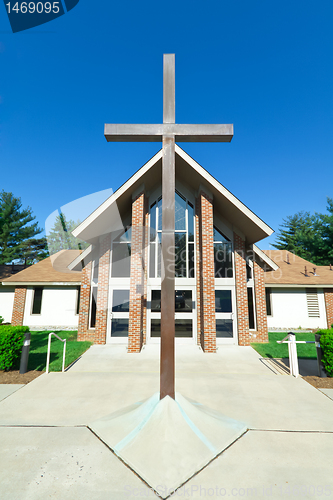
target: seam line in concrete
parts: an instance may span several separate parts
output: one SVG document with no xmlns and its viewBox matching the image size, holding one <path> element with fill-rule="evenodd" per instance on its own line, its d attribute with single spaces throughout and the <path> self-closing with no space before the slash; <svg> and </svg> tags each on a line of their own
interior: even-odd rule
<svg viewBox="0 0 333 500">
<path fill-rule="evenodd" d="M 42 425 L 22 424 L 0 424 L 0 428 L 87 428 L 87 426 L 83 424 L 81 425 Z"/>
<path fill-rule="evenodd" d="M 251 431 L 266 432 L 280 432 L 299 433 L 306 433 L 329 434 L 333 434 L 333 431 L 317 430 L 300 430 L 280 429 L 264 429 L 250 428 L 247 430 Z"/>
<path fill-rule="evenodd" d="M 238 441 L 247 433 L 249 429 L 247 429 L 237 438 L 219 453 L 214 457 L 205 465 L 199 470 L 196 472 L 177 488 L 177 489 L 164 499 L 164 500 L 168 500 L 169 498 L 173 497 L 176 491 L 181 488 L 187 483 L 195 477 L 201 472 L 205 469 L 214 461 L 218 458 L 226 451 Z"/>
<path fill-rule="evenodd" d="M 140 476 L 139 476 L 137 472 L 128 465 L 121 457 L 117 455 L 111 447 L 102 439 L 88 426 L 86 426 L 87 428 L 101 443 L 118 459 L 135 475 L 151 490 L 156 494 L 158 498 L 160 498 L 164 500 L 162 496 Z"/>
<path fill-rule="evenodd" d="M 120 457 L 116 454 L 112 448 L 104 441 L 88 426 L 86 427 L 112 452 L 114 456 L 115 456 L 130 470 L 151 490 L 160 498 L 163 500 L 167 500 L 172 497 L 173 497 L 176 491 L 184 486 L 188 482 L 196 476 L 207 467 L 215 460 L 219 457 L 239 440 L 247 433 L 249 429 L 245 430 L 241 435 L 232 442 L 205 465 L 199 470 L 196 472 L 183 483 L 176 488 L 171 494 L 164 498 L 150 485 L 135 471 Z"/>
</svg>

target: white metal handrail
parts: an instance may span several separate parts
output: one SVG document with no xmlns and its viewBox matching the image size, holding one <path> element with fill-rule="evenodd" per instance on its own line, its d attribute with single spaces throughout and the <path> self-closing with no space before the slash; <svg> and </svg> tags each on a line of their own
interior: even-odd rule
<svg viewBox="0 0 333 500">
<path fill-rule="evenodd" d="M 65 363 L 66 345 L 66 339 L 62 339 L 57 335 L 53 332 L 49 334 L 48 343 L 47 361 L 46 368 L 46 373 L 49 373 L 49 366 L 50 356 L 51 340 L 51 336 L 53 335 L 58 338 L 58 339 L 64 343 L 63 357 L 62 372 L 64 372 Z"/>
<path fill-rule="evenodd" d="M 299 369 L 297 352 L 297 348 L 296 344 L 299 343 L 315 343 L 317 348 L 319 345 L 319 343 L 314 341 L 296 341 L 296 337 L 294 333 L 290 332 L 285 338 L 281 340 L 276 342 L 280 344 L 283 343 L 288 343 L 289 362 L 290 368 L 290 375 L 291 375 L 297 378 L 299 375 Z"/>
</svg>

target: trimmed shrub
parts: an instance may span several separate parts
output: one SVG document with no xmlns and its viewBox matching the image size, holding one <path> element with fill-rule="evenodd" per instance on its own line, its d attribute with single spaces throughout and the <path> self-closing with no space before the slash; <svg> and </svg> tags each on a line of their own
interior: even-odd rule
<svg viewBox="0 0 333 500">
<path fill-rule="evenodd" d="M 320 330 L 316 333 L 320 335 L 320 344 L 322 351 L 322 363 L 326 372 L 329 377 L 333 377 L 333 329 L 329 330 Z"/>
<path fill-rule="evenodd" d="M 8 371 L 20 358 L 24 339 L 24 333 L 29 331 L 29 327 L 21 326 L 0 326 L 0 370 Z"/>
</svg>

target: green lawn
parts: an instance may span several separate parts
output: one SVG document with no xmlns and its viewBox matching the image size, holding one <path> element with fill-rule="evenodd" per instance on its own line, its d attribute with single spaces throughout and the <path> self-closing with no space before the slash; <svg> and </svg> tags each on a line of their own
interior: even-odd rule
<svg viewBox="0 0 333 500">
<path fill-rule="evenodd" d="M 46 364 L 48 340 L 48 336 L 51 331 L 32 331 L 28 365 L 28 370 L 37 370 L 42 371 L 46 369 Z M 67 340 L 66 345 L 65 367 L 69 366 L 74 361 L 88 349 L 93 344 L 87 341 L 81 342 L 77 342 L 77 331 L 56 331 L 55 333 L 61 338 Z M 59 341 L 56 337 L 52 336 L 51 339 L 51 350 L 49 371 L 61 371 L 62 367 L 63 351 L 63 342 Z"/>
<path fill-rule="evenodd" d="M 276 340 L 281 340 L 288 334 L 277 332 L 269 332 L 269 343 L 251 343 L 251 345 L 262 357 L 273 358 L 288 358 L 288 344 L 277 344 Z M 317 359 L 316 350 L 315 344 L 297 344 L 297 348 L 298 358 Z M 313 333 L 296 333 L 296 341 L 314 341 L 315 338 Z"/>
</svg>

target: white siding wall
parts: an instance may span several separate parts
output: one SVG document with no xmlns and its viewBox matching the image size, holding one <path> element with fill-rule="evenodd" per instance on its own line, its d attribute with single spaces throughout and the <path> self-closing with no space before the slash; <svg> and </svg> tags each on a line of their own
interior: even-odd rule
<svg viewBox="0 0 333 500">
<path fill-rule="evenodd" d="M 301 327 L 304 329 L 327 328 L 326 310 L 325 305 L 323 290 L 318 288 L 318 300 L 320 317 L 316 318 L 308 317 L 307 301 L 305 289 L 297 288 L 271 288 L 271 300 L 272 316 L 268 316 L 268 328 L 287 328 L 295 329 Z"/>
<path fill-rule="evenodd" d="M 11 322 L 14 299 L 15 289 L 11 287 L 0 285 L 0 316 L 4 317 L 4 322 Z"/>
<path fill-rule="evenodd" d="M 78 325 L 78 315 L 76 315 L 76 305 L 77 291 L 76 287 L 52 287 L 44 287 L 43 292 L 41 310 L 41 315 L 32 315 L 33 287 L 27 288 L 25 311 L 23 324 L 30 327 L 46 328 L 53 327 L 64 327 L 77 329 Z"/>
</svg>

